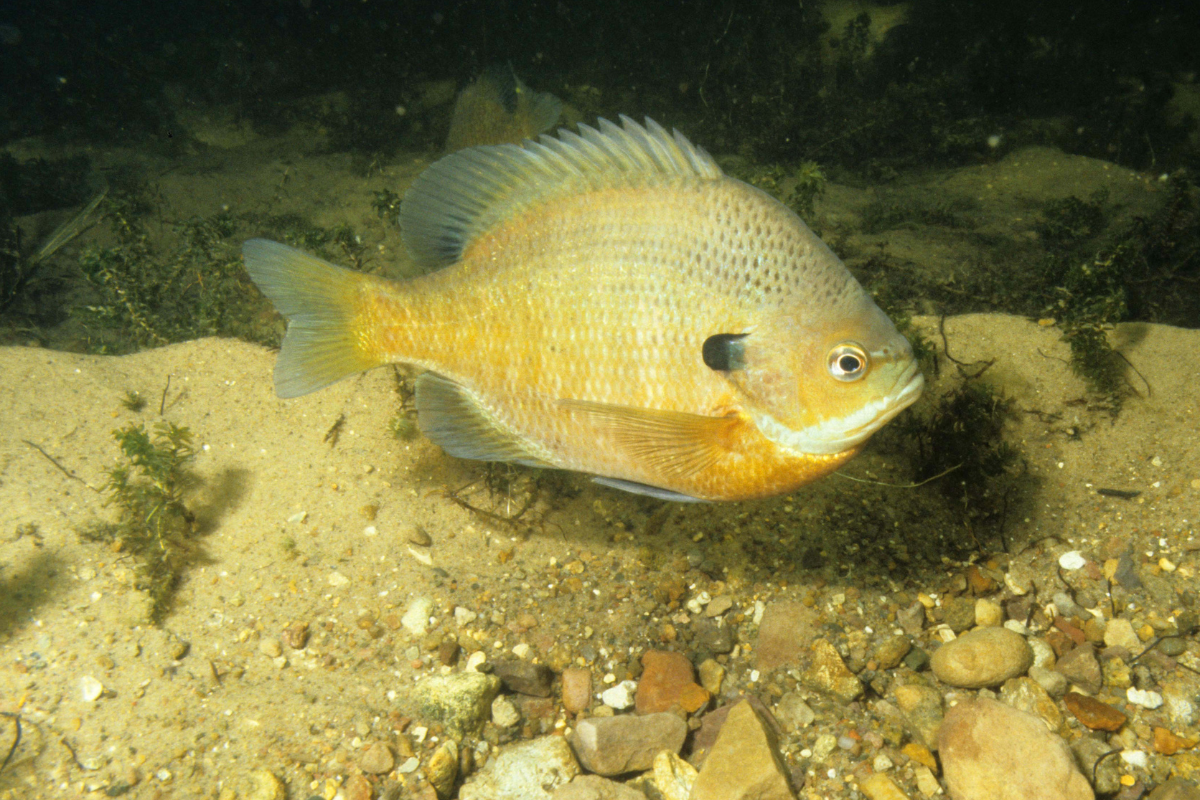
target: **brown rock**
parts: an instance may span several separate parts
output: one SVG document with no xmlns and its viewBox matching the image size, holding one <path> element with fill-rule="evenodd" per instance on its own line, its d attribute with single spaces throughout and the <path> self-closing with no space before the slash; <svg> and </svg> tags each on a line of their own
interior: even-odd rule
<svg viewBox="0 0 1200 800">
<path fill-rule="evenodd" d="M 1146 800 L 1200 800 L 1200 790 L 1192 780 L 1175 777 L 1155 789 Z"/>
<path fill-rule="evenodd" d="M 894 635 L 880 643 L 875 652 L 874 656 L 878 669 L 886 670 L 895 668 L 912 648 L 912 643 L 907 635 Z"/>
<path fill-rule="evenodd" d="M 963 701 L 948 711 L 938 736 L 944 779 L 951 798 L 962 800 L 1094 800 L 1094 794 L 1086 778 L 1078 771 L 1071 751 L 1062 739 L 1049 731 L 1040 719 L 995 701 L 981 698 Z"/>
<path fill-rule="evenodd" d="M 767 605 L 759 628 L 755 666 L 761 671 L 770 671 L 785 665 L 799 663 L 804 657 L 807 645 L 812 640 L 818 613 L 798 602 L 778 601 Z"/>
<path fill-rule="evenodd" d="M 391 771 L 394 766 L 394 757 L 388 745 L 381 742 L 375 742 L 367 747 L 363 752 L 359 760 L 359 766 L 365 772 L 373 774 L 383 774 Z"/>
<path fill-rule="evenodd" d="M 982 572 L 976 565 L 971 565 L 966 571 L 966 577 L 969 588 L 974 595 L 982 595 L 990 593 L 997 588 L 996 581 Z"/>
<path fill-rule="evenodd" d="M 643 793 L 618 782 L 609 780 L 596 775 L 578 775 L 569 783 L 558 787 L 552 795 L 553 800 L 645 800 L 646 796 Z"/>
<path fill-rule="evenodd" d="M 1089 644 L 1073 648 L 1056 662 L 1055 669 L 1073 683 L 1093 694 L 1099 692 L 1103 684 L 1103 679 L 1101 667 L 1096 657 L 1094 648 Z"/>
<path fill-rule="evenodd" d="M 812 662 L 803 675 L 803 682 L 811 688 L 831 695 L 844 702 L 850 702 L 863 693 L 862 682 L 847 668 L 836 648 L 824 639 L 818 639 L 812 643 Z"/>
<path fill-rule="evenodd" d="M 306 622 L 295 622 L 290 625 L 282 632 L 281 637 L 284 644 L 293 649 L 299 650 L 305 648 L 309 637 L 309 624 Z"/>
<path fill-rule="evenodd" d="M 591 772 L 607 776 L 649 769 L 655 756 L 664 749 L 678 753 L 688 733 L 687 722 L 674 714 L 664 712 L 641 716 L 629 715 L 587 718 L 577 724 L 570 737 L 570 744 L 580 763 Z"/>
<path fill-rule="evenodd" d="M 788 771 L 778 750 L 777 738 L 774 732 L 758 715 L 749 702 L 743 701 L 732 707 L 695 781 L 688 800 L 795 800 L 787 778 Z"/>
<path fill-rule="evenodd" d="M 592 690 L 592 675 L 589 669 L 577 667 L 570 667 L 563 670 L 562 675 L 562 701 L 565 709 L 571 713 L 577 713 L 590 707 Z"/>
<path fill-rule="evenodd" d="M 938 679 L 950 685 L 963 688 L 980 688 L 998 685 L 1010 678 L 1024 674 L 1033 663 L 1033 652 L 1022 636 L 1005 628 L 982 628 L 971 631 L 939 648 L 931 657 L 931 668 Z"/>
<path fill-rule="evenodd" d="M 370 781 L 361 775 L 353 775 L 347 779 L 345 783 L 342 787 L 341 793 L 346 800 L 372 800 L 373 796 L 373 790 Z"/>
<path fill-rule="evenodd" d="M 1068 709 L 1085 727 L 1095 730 L 1117 731 L 1124 725 L 1128 717 L 1119 709 L 1088 696 L 1073 692 L 1068 692 L 1063 699 Z"/>
<path fill-rule="evenodd" d="M 1154 727 L 1153 732 L 1154 746 L 1157 752 L 1168 756 L 1173 755 L 1181 750 L 1190 749 L 1196 746 L 1198 740 L 1184 738 L 1163 727 Z"/>
<path fill-rule="evenodd" d="M 710 698 L 708 691 L 695 682 L 692 664 L 687 657 L 679 653 L 667 651 L 649 651 L 642 656 L 643 673 L 638 685 L 635 700 L 636 711 L 641 715 L 666 711 L 677 705 L 688 713 L 693 713 L 703 707 Z"/>
</svg>

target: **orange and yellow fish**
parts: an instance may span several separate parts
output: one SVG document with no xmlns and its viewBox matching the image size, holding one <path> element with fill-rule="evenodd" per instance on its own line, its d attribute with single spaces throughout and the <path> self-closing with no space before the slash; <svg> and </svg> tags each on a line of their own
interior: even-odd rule
<svg viewBox="0 0 1200 800">
<path fill-rule="evenodd" d="M 451 456 L 580 471 L 609 486 L 675 500 L 738 500 L 786 493 L 835 470 L 858 452 L 870 435 L 920 396 L 923 385 L 910 345 L 826 245 L 791 210 L 758 189 L 725 175 L 706 152 L 649 120 L 643 126 L 623 116 L 621 127 L 607 121 L 516 145 L 473 147 L 442 158 L 417 178 L 403 199 L 400 221 L 405 244 L 418 263 L 436 271 L 401 284 L 347 270 L 278 243 L 251 239 L 243 247 L 248 273 L 290 323 L 274 373 L 278 395 L 293 398 L 374 366 L 401 361 L 425 370 L 415 383 L 418 426 Z"/>
</svg>

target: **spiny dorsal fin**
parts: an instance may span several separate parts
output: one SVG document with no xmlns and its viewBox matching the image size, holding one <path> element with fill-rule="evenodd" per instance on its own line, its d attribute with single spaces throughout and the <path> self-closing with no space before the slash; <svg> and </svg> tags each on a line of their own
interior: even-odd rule
<svg viewBox="0 0 1200 800">
<path fill-rule="evenodd" d="M 521 209 L 562 197 L 607 187 L 639 185 L 682 179 L 716 180 L 723 174 L 712 158 L 677 131 L 671 134 L 648 118 L 644 127 L 623 115 L 621 127 L 601 118 L 597 129 L 581 124 L 579 134 L 561 128 L 556 136 L 542 135 L 537 142 L 469 148 L 450 155 L 432 165 L 414 181 L 404 198 L 399 220 L 406 245 L 418 264 L 431 269 L 453 264 L 473 239 Z"/>
</svg>

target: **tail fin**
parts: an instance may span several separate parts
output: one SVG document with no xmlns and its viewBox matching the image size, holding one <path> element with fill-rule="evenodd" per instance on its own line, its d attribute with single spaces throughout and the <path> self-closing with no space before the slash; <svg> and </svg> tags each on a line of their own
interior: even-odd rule
<svg viewBox="0 0 1200 800">
<path fill-rule="evenodd" d="M 284 398 L 296 397 L 324 387 L 346 376 L 383 364 L 378 353 L 364 347 L 361 314 L 362 290 L 371 277 L 334 265 L 283 244 L 263 239 L 253 239 L 244 243 L 242 250 L 247 271 L 255 283 L 288 321 L 288 327 L 274 373 L 277 394 Z"/>
</svg>

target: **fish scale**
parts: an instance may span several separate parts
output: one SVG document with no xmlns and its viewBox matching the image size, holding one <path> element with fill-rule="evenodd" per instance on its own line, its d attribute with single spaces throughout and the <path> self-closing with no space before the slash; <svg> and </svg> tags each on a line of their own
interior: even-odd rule
<svg viewBox="0 0 1200 800">
<path fill-rule="evenodd" d="M 922 384 L 909 345 L 831 251 L 789 209 L 756 188 L 723 175 L 709 157 L 681 136 L 625 119 L 621 129 L 611 123 L 518 146 L 471 148 L 437 162 L 412 184 L 401 209 L 404 240 L 420 263 L 439 270 L 400 284 L 340 269 L 275 243 L 253 240 L 244 247 L 249 274 L 290 320 L 275 378 L 281 395 L 295 396 L 375 364 L 403 362 L 427 371 L 417 383 L 418 424 L 451 455 L 577 470 L 624 489 L 675 499 L 745 499 L 787 492 L 837 468 L 860 449 L 867 436 L 919 396 Z"/>
</svg>

